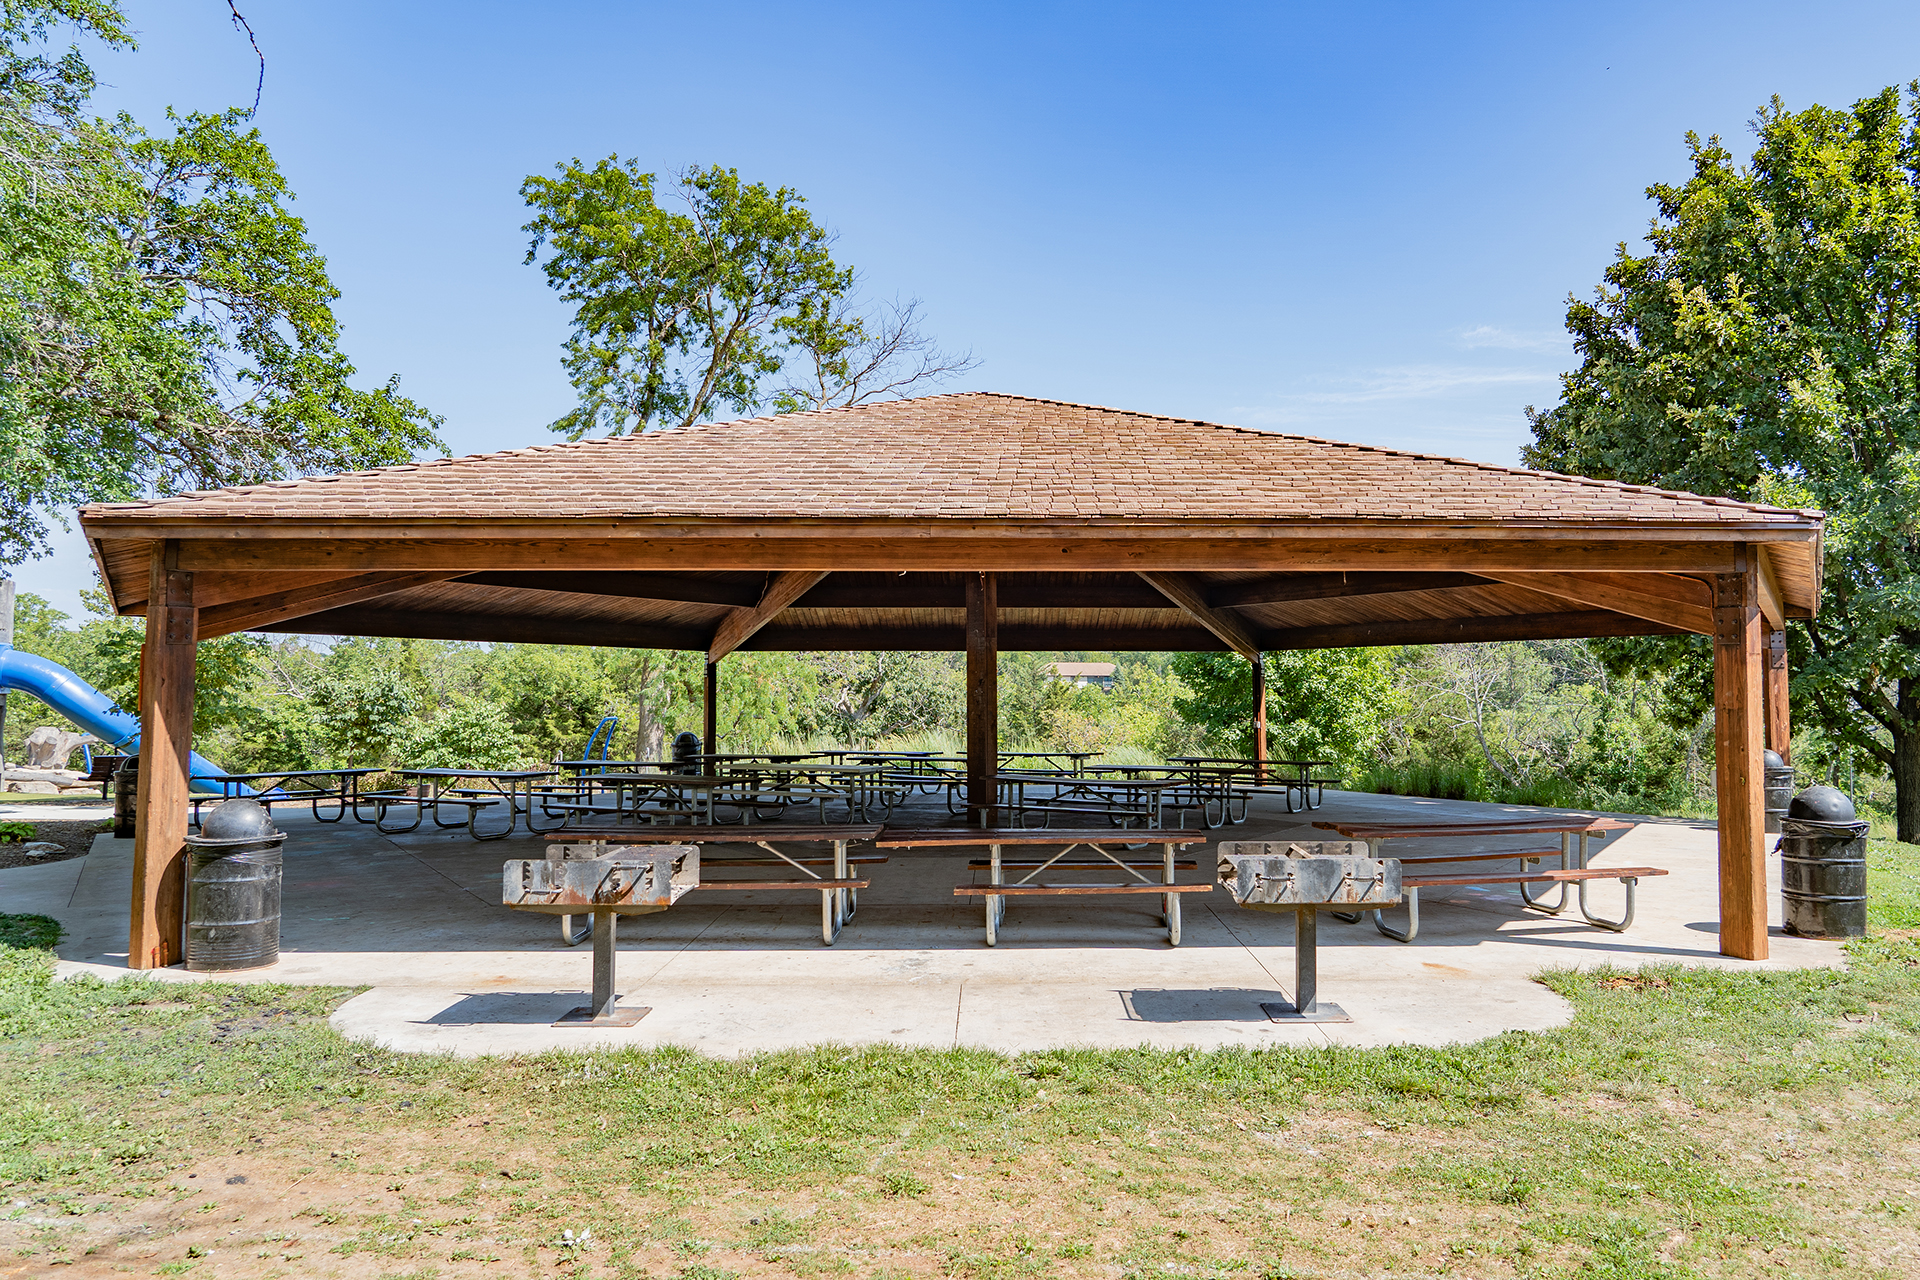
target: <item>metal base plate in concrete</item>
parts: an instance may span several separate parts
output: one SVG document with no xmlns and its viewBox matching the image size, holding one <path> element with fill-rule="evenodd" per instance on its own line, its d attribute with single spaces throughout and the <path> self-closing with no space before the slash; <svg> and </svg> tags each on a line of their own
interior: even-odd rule
<svg viewBox="0 0 1920 1280">
<path fill-rule="evenodd" d="M 1354 1020 L 1338 1005 L 1326 1002 L 1317 1002 L 1312 1013 L 1300 1013 L 1293 1004 L 1262 1003 L 1261 1008 L 1270 1021 L 1278 1023 L 1350 1023 Z"/>
<path fill-rule="evenodd" d="M 633 1006 L 618 1008 L 606 1017 L 594 1017 L 592 1006 L 578 1006 L 550 1025 L 554 1027 L 589 1028 L 613 1028 L 632 1027 L 652 1011 L 648 1006 Z"/>
</svg>

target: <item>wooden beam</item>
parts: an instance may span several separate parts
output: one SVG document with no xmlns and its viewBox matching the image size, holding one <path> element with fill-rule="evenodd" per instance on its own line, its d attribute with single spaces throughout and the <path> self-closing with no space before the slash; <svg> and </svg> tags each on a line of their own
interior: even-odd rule
<svg viewBox="0 0 1920 1280">
<path fill-rule="evenodd" d="M 155 546 L 150 563 L 148 601 L 159 605 L 148 610 L 139 697 L 141 727 L 135 841 L 132 862 L 128 965 L 141 970 L 180 964 L 184 957 L 185 838 L 188 830 L 189 761 L 195 688 L 196 622 L 193 575 L 177 569 L 177 546 L 164 543 Z"/>
<path fill-rule="evenodd" d="M 580 621 L 568 619 L 453 612 L 449 610 L 396 610 L 352 606 L 257 627 L 262 632 L 320 635 L 374 636 L 704 651 L 712 637 L 704 627 Z"/>
<path fill-rule="evenodd" d="M 1214 608 L 1241 608 L 1290 602 L 1416 592 L 1486 585 L 1489 579 L 1474 574 L 1409 572 L 1368 574 L 1352 573 L 1299 574 L 1257 581 L 1241 581 L 1209 584 L 1206 601 Z"/>
<path fill-rule="evenodd" d="M 965 574 L 894 573 L 835 573 L 792 604 L 795 609 L 965 609 Z M 1007 573 L 998 585 L 999 609 L 1081 609 L 1176 610 L 1176 606 L 1130 571 L 1082 580 L 1049 574 Z"/>
<path fill-rule="evenodd" d="M 250 599 L 239 600 L 201 610 L 199 635 L 202 640 L 261 627 L 447 580 L 453 575 L 442 573 L 371 573 L 335 578 L 321 584 L 301 586 Z"/>
<path fill-rule="evenodd" d="M 1207 604 L 1204 584 L 1188 575 L 1141 571 L 1139 576 L 1177 605 L 1198 623 L 1217 637 L 1229 648 L 1253 661 L 1258 661 L 1260 646 L 1244 623 L 1238 618 L 1212 608 Z"/>
<path fill-rule="evenodd" d="M 1226 649 L 1216 636 L 1197 626 L 1155 627 L 1040 625 L 1007 622 L 1001 609 L 997 644 L 1001 652 L 1024 652 L 1069 649 L 1092 649 L 1131 652 L 1211 652 Z M 948 625 L 808 626 L 774 624 L 762 630 L 742 647 L 743 651 L 823 652 L 830 651 L 925 652 L 964 652 L 966 645 L 965 624 Z"/>
<path fill-rule="evenodd" d="M 718 752 L 717 738 L 718 716 L 718 664 L 709 661 L 704 667 L 703 732 L 701 750 L 706 753 Z"/>
<path fill-rule="evenodd" d="M 1558 613 L 1439 619 L 1400 620 L 1281 629 L 1263 632 L 1259 641 L 1266 651 L 1381 646 L 1632 635 L 1685 634 L 1677 629 L 1610 611 L 1573 611 Z"/>
<path fill-rule="evenodd" d="M 214 607 L 311 586 L 346 580 L 356 576 L 335 571 L 277 571 L 203 572 L 196 574 L 195 591 L 196 606 L 202 610 L 202 639 L 205 635 L 205 612 Z M 123 616 L 144 616 L 147 603 L 144 593 L 146 585 L 143 579 L 137 593 L 129 589 L 117 610 Z"/>
<path fill-rule="evenodd" d="M 479 585 L 585 595 L 745 607 L 751 607 L 760 601 L 764 584 L 760 582 L 717 581 L 688 574 L 610 571 L 556 572 L 503 571 L 466 574 L 458 580 Z"/>
<path fill-rule="evenodd" d="M 998 611 L 996 574 L 980 573 L 968 578 L 966 593 L 966 646 L 967 662 L 966 687 L 967 823 L 988 828 L 997 825 L 996 816 L 999 742 L 997 704 Z"/>
<path fill-rule="evenodd" d="M 969 538 L 929 532 L 922 536 L 796 536 L 783 526 L 763 537 L 729 538 L 709 536 L 584 540 L 539 537 L 487 539 L 433 537 L 335 540 L 240 537 L 182 543 L 182 567 L 192 571 L 327 569 L 337 572 L 649 569 L 653 570 L 1040 571 L 1095 572 L 1244 570 L 1383 572 L 1408 570 L 1462 572 L 1504 571 L 1713 573 L 1734 571 L 1747 555 L 1745 545 L 1734 541 L 1640 541 L 1599 538 L 1578 542 L 1547 538 L 1374 538 L 1350 540 L 1286 535 L 1210 536 L 1192 530 L 1161 537 L 1029 535 Z"/>
<path fill-rule="evenodd" d="M 1265 669 L 1263 655 L 1256 654 L 1252 660 L 1253 741 L 1256 783 L 1264 783 L 1266 779 L 1266 763 L 1268 756 L 1268 726 Z"/>
<path fill-rule="evenodd" d="M 754 607 L 737 610 L 722 621 L 708 649 L 708 663 L 716 663 L 732 652 L 826 576 L 825 571 L 786 571 L 774 575 L 768 582 L 760 601 Z"/>
<path fill-rule="evenodd" d="M 1792 760 L 1787 636 L 1783 629 L 1769 629 L 1767 636 L 1766 669 L 1764 685 L 1764 698 L 1766 714 L 1766 746 L 1780 755 L 1784 763 L 1791 764 Z"/>
<path fill-rule="evenodd" d="M 1711 610 L 1703 606 L 1677 602 L 1663 594 L 1651 594 L 1621 583 L 1631 583 L 1633 575 L 1490 572 L 1485 576 L 1496 581 L 1581 604 L 1659 623 L 1679 630 L 1708 635 L 1714 634 L 1714 618 Z"/>
<path fill-rule="evenodd" d="M 1714 720 L 1719 846 L 1720 952 L 1725 955 L 1755 960 L 1768 958 L 1765 827 L 1763 781 L 1762 668 L 1762 623 L 1757 569 L 1721 576 L 1716 581 L 1714 656 Z"/>
<path fill-rule="evenodd" d="M 1783 598 L 1771 563 L 1769 550 L 1765 546 L 1755 548 L 1757 564 L 1757 604 L 1769 627 L 1775 631 L 1783 630 L 1786 624 L 1787 613 Z"/>
</svg>

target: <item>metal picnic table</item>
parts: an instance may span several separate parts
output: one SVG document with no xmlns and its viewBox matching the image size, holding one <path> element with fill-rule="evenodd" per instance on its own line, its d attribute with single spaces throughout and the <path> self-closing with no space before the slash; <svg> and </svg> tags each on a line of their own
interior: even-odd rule
<svg viewBox="0 0 1920 1280">
<path fill-rule="evenodd" d="M 416 780 L 429 791 L 424 795 L 402 792 L 373 792 L 361 798 L 375 803 L 375 828 L 388 835 L 414 831 L 429 808 L 434 822 L 440 828 L 457 828 L 463 822 L 445 823 L 438 814 L 443 804 L 467 809 L 466 825 L 472 838 L 482 841 L 502 839 L 512 832 L 524 811 L 528 833 L 536 834 L 545 829 L 534 825 L 534 782 L 554 776 L 554 770 L 494 770 L 455 767 L 398 769 L 390 771 L 400 778 Z M 509 822 L 498 832 L 483 834 L 476 825 L 480 811 L 505 801 Z M 401 804 L 413 804 L 417 812 L 413 823 L 406 827 L 390 828 L 385 823 L 386 809 Z M 461 781 L 482 784 L 471 788 L 459 788 Z"/>
<path fill-rule="evenodd" d="M 388 772 L 382 768 L 349 767 L 333 769 L 292 770 L 234 774 L 193 774 L 193 780 L 216 783 L 222 788 L 220 797 L 192 794 L 192 825 L 200 825 L 200 807 L 204 804 L 241 795 L 240 786 L 250 788 L 254 794 L 250 797 L 270 809 L 273 804 L 310 802 L 314 818 L 323 823 L 337 823 L 351 810 L 358 821 L 359 781 L 363 776 Z M 285 784 L 295 781 L 318 781 L 325 779 L 337 780 L 336 785 L 290 790 Z M 322 800 L 335 800 L 339 806 L 331 818 L 321 814 L 319 805 Z"/>
<path fill-rule="evenodd" d="M 1166 790 L 1182 785 L 1177 779 L 1136 777 L 1110 780 L 1068 774 L 1003 772 L 996 775 L 996 809 L 1006 809 L 1016 823 L 1028 812 L 1042 813 L 1044 823 L 1051 812 L 1102 813 L 1114 824 L 1139 818 L 1149 830 L 1164 827 L 1162 796 Z M 1050 797 L 1027 799 L 1028 787 L 1052 786 L 1055 790 Z"/>
</svg>

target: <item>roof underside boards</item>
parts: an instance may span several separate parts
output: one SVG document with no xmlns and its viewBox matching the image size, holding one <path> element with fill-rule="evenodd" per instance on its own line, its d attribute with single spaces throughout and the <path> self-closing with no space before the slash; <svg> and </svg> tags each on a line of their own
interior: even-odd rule
<svg viewBox="0 0 1920 1280">
<path fill-rule="evenodd" d="M 781 570 L 826 571 L 826 576 L 753 635 L 744 648 L 945 649 L 962 646 L 965 571 L 998 571 L 1002 648 L 1218 649 L 1223 619 L 1273 648 L 1701 630 L 1710 597 L 1701 576 L 1765 565 L 1789 615 L 1809 616 L 1818 603 L 1820 514 L 1176 419 L 1009 396 L 968 394 L 721 424 L 86 509 L 81 518 L 118 609 L 143 613 L 156 547 L 193 578 L 208 634 L 242 629 L 705 649 L 735 611 L 754 608 Z"/>
</svg>

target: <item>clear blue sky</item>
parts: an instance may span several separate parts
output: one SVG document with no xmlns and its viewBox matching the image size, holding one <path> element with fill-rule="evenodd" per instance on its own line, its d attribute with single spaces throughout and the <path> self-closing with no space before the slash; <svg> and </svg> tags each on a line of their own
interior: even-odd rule
<svg viewBox="0 0 1920 1280">
<path fill-rule="evenodd" d="M 1920 74 L 1920 5 L 1896 3 L 1162 5 L 1086 4 L 419 4 L 240 0 L 268 58 L 259 122 L 340 288 L 346 347 L 369 386 L 399 372 L 405 390 L 447 418 L 443 434 L 456 454 L 536 443 L 572 399 L 557 361 L 567 315 L 524 256 L 519 181 L 568 157 L 632 156 L 662 171 L 715 162 L 802 192 L 875 297 L 921 297 L 931 332 L 982 361 L 956 388 L 990 389 L 1226 421 L 1512 464 L 1527 434 L 1522 406 L 1549 403 L 1571 355 L 1560 323 L 1568 293 L 1591 291 L 1619 241 L 1645 233 L 1647 183 L 1685 176 L 1684 132 L 1720 133 L 1745 155 L 1754 108 L 1769 97 L 1841 105 Z M 108 85 L 100 103 L 157 124 L 166 106 L 210 110 L 251 102 L 257 64 L 218 0 L 127 0 L 142 49 L 94 59 Z M 76 536 L 54 558 L 17 569 L 23 586 L 74 612 L 91 569 Z"/>
</svg>

